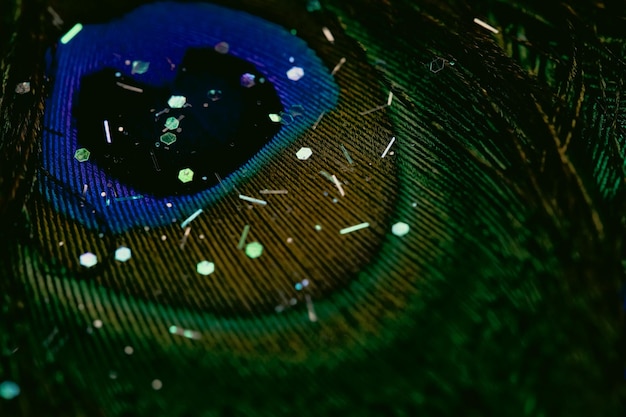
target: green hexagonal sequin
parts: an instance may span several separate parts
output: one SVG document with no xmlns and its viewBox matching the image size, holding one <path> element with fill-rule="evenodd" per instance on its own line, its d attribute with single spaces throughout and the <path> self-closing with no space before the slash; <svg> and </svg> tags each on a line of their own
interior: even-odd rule
<svg viewBox="0 0 626 417">
<path fill-rule="evenodd" d="M 85 148 L 81 148 L 77 150 L 76 150 L 74 155 L 75 159 L 79 161 L 80 162 L 84 162 L 88 160 L 89 160 L 90 155 L 90 151 Z"/>
<path fill-rule="evenodd" d="M 263 246 L 261 243 L 257 242 L 252 242 L 248 244 L 247 244 L 245 248 L 245 252 L 247 256 L 253 259 L 257 258 L 261 256 L 263 252 Z"/>
<path fill-rule="evenodd" d="M 186 168 L 179 171 L 178 178 L 181 182 L 185 183 L 189 182 L 193 180 L 194 173 L 191 169 L 187 168 Z"/>
<path fill-rule="evenodd" d="M 174 143 L 177 139 L 175 134 L 169 132 L 160 136 L 160 141 L 167 145 L 170 145 Z"/>
<path fill-rule="evenodd" d="M 174 130 L 178 128 L 180 123 L 178 119 L 174 117 L 168 117 L 165 122 L 164 126 L 170 130 Z"/>
</svg>

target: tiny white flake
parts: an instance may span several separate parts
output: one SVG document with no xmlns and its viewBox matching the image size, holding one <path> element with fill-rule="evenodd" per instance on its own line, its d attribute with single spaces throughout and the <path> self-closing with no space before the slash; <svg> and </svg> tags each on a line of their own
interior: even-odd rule
<svg viewBox="0 0 626 417">
<path fill-rule="evenodd" d="M 326 27 L 323 27 L 322 30 L 323 33 L 326 38 L 330 43 L 334 43 L 335 40 L 333 35 L 331 31 Z"/>
<path fill-rule="evenodd" d="M 288 78 L 293 81 L 297 81 L 303 77 L 304 76 L 304 72 L 303 68 L 294 66 L 286 72 Z"/>
<path fill-rule="evenodd" d="M 494 34 L 498 34 L 499 33 L 498 29 L 497 29 L 481 20 L 477 18 L 474 18 L 474 23 L 475 23 L 484 28 L 494 33 Z"/>
<path fill-rule="evenodd" d="M 392 137 L 391 141 L 389 143 L 381 156 L 381 158 L 385 158 L 385 157 L 389 151 L 394 142 L 395 142 L 396 138 L 394 137 Z"/>
</svg>

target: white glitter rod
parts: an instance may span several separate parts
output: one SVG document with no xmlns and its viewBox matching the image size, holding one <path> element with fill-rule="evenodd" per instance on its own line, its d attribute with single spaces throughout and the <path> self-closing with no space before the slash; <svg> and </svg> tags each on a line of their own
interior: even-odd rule
<svg viewBox="0 0 626 417">
<path fill-rule="evenodd" d="M 346 234 L 369 227 L 369 223 L 365 222 L 360 224 L 359 224 L 345 228 L 340 230 L 340 234 Z"/>
<path fill-rule="evenodd" d="M 391 141 L 389 143 L 381 156 L 381 158 L 385 158 L 385 157 L 389 151 L 394 142 L 395 142 L 396 138 L 394 137 L 392 137 Z"/>
<path fill-rule="evenodd" d="M 199 209 L 191 215 L 181 224 L 181 228 L 184 229 L 188 225 L 204 211 L 201 209 Z"/>
<path fill-rule="evenodd" d="M 250 202 L 255 204 L 266 205 L 267 205 L 267 202 L 266 201 L 250 197 L 243 195 L 240 194 L 239 197 L 242 200 Z"/>
<path fill-rule="evenodd" d="M 475 23 L 484 28 L 488 30 L 489 30 L 495 34 L 498 34 L 499 32 L 497 29 L 481 20 L 477 18 L 474 18 L 474 23 Z"/>
</svg>

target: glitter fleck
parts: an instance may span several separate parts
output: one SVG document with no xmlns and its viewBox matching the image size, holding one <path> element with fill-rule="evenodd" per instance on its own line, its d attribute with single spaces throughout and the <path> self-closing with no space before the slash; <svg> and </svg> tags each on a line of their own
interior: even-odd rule
<svg viewBox="0 0 626 417">
<path fill-rule="evenodd" d="M 304 76 L 304 72 L 303 68 L 294 66 L 286 72 L 288 78 L 293 81 L 297 81 L 303 77 Z"/>
<path fill-rule="evenodd" d="M 120 246 L 115 252 L 115 260 L 121 262 L 125 262 L 129 260 L 130 259 L 132 255 L 130 249 L 125 246 Z"/>
<path fill-rule="evenodd" d="M 81 265 L 85 267 L 90 268 L 94 266 L 98 263 L 98 260 L 96 255 L 90 252 L 86 252 L 81 255 L 80 256 L 79 260 Z"/>
<path fill-rule="evenodd" d="M 80 162 L 84 162 L 88 160 L 89 160 L 90 155 L 90 151 L 85 148 L 81 148 L 77 150 L 76 150 L 74 155 L 75 159 L 79 161 Z"/>
<path fill-rule="evenodd" d="M 222 41 L 222 42 L 217 43 L 214 48 L 216 52 L 223 54 L 227 54 L 229 51 L 229 44 L 226 42 Z"/>
<path fill-rule="evenodd" d="M 211 274 L 215 271 L 215 267 L 214 263 L 206 260 L 200 261 L 197 265 L 196 269 L 198 273 L 202 275 L 207 276 Z"/>
<path fill-rule="evenodd" d="M 212 89 L 208 91 L 207 96 L 212 102 L 219 101 L 222 97 L 222 91 L 218 89 Z"/>
<path fill-rule="evenodd" d="M 83 29 L 83 25 L 77 22 L 60 40 L 62 44 L 66 44 L 68 43 Z"/>
<path fill-rule="evenodd" d="M 240 80 L 241 86 L 246 88 L 250 88 L 254 86 L 255 86 L 256 82 L 255 81 L 255 75 L 249 73 L 245 73 L 241 76 Z"/>
<path fill-rule="evenodd" d="M 19 94 L 25 94 L 30 92 L 31 91 L 31 87 L 30 82 L 21 82 L 16 85 L 15 92 Z"/>
<path fill-rule="evenodd" d="M 184 96 L 180 96 L 172 95 L 168 100 L 168 106 L 172 108 L 182 108 L 186 103 L 186 97 Z"/>
<path fill-rule="evenodd" d="M 170 132 L 168 132 L 160 136 L 160 141 L 169 146 L 170 145 L 172 145 L 177 140 L 176 135 Z"/>
<path fill-rule="evenodd" d="M 262 244 L 258 242 L 252 242 L 248 244 L 247 243 L 245 250 L 246 255 L 250 258 L 253 259 L 260 257 L 262 254 L 264 249 Z"/>
<path fill-rule="evenodd" d="M 131 74 L 143 74 L 147 72 L 149 68 L 150 64 L 149 62 L 141 61 L 137 60 L 132 62 L 132 65 Z"/>
<path fill-rule="evenodd" d="M 296 154 L 297 158 L 300 160 L 305 160 L 309 159 L 312 155 L 313 152 L 312 152 L 311 148 L 307 147 L 301 147 Z"/>
<path fill-rule="evenodd" d="M 396 222 L 392 227 L 392 233 L 396 236 L 401 237 L 409 233 L 410 229 L 409 225 L 407 223 L 401 222 Z"/>
<path fill-rule="evenodd" d="M 183 168 L 185 169 L 180 170 L 178 175 L 178 179 L 182 182 L 185 183 L 189 182 L 193 180 L 194 173 L 191 169 L 187 168 Z"/>
<path fill-rule="evenodd" d="M 167 129 L 172 130 L 174 130 L 178 128 L 180 123 L 178 119 L 174 117 L 168 117 L 165 122 L 164 125 Z"/>
</svg>

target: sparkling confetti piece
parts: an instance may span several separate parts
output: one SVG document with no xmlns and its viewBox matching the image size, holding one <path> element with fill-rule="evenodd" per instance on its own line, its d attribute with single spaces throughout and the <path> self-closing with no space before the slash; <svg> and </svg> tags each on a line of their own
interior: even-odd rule
<svg viewBox="0 0 626 417">
<path fill-rule="evenodd" d="M 342 57 L 338 63 L 336 65 L 331 72 L 331 75 L 335 75 L 346 61 L 346 57 Z"/>
<path fill-rule="evenodd" d="M 317 117 L 316 121 L 312 127 L 313 130 L 315 130 L 321 121 L 325 114 L 325 112 L 322 112 L 318 118 Z"/>
<path fill-rule="evenodd" d="M 90 252 L 86 252 L 81 255 L 80 255 L 79 259 L 80 265 L 81 265 L 87 268 L 90 268 L 94 266 L 98 263 L 98 260 L 96 255 Z"/>
<path fill-rule="evenodd" d="M 214 48 L 216 52 L 223 54 L 227 54 L 229 51 L 229 44 L 226 42 L 222 42 L 224 41 L 217 43 Z"/>
<path fill-rule="evenodd" d="M 370 114 L 388 107 L 387 104 L 384 104 L 368 110 L 360 112 L 359 114 L 361 115 L 365 115 Z"/>
<path fill-rule="evenodd" d="M 196 269 L 198 274 L 202 275 L 207 276 L 211 274 L 215 271 L 215 267 L 214 263 L 206 260 L 200 261 L 197 265 Z"/>
<path fill-rule="evenodd" d="M 160 173 L 161 169 L 158 163 L 158 160 L 156 156 L 152 150 L 149 151 L 153 164 L 153 165 L 156 171 Z M 190 170 L 188 171 L 191 171 L 191 175 L 193 176 L 193 172 Z M 179 171 L 179 180 L 181 175 L 181 174 Z"/>
<path fill-rule="evenodd" d="M 219 101 L 222 97 L 222 91 L 218 89 L 212 89 L 207 92 L 207 98 L 214 102 Z"/>
<path fill-rule="evenodd" d="M 288 78 L 293 81 L 297 81 L 303 77 L 304 76 L 304 72 L 303 68 L 294 66 L 286 72 Z"/>
<path fill-rule="evenodd" d="M 119 261 L 120 262 L 127 262 L 130 258 L 131 260 L 132 253 L 130 248 L 123 246 L 121 246 L 116 250 L 115 255 L 115 260 Z"/>
<path fill-rule="evenodd" d="M 15 92 L 18 94 L 25 94 L 30 92 L 31 91 L 31 87 L 30 82 L 21 82 L 16 85 Z"/>
<path fill-rule="evenodd" d="M 147 72 L 149 68 L 150 64 L 149 62 L 136 60 L 132 62 L 131 74 L 143 74 Z"/>
<path fill-rule="evenodd" d="M 250 88 L 256 85 L 255 79 L 255 75 L 248 73 L 244 73 L 240 78 L 240 83 L 242 87 L 246 88 Z"/>
<path fill-rule="evenodd" d="M 321 170 L 320 173 L 321 175 L 332 183 L 334 184 L 334 180 L 332 175 L 326 171 L 325 170 Z"/>
<path fill-rule="evenodd" d="M 306 294 L 305 296 L 307 307 L 308 313 L 308 317 L 311 322 L 315 322 L 317 321 L 317 317 L 312 300 L 309 294 Z"/>
<path fill-rule="evenodd" d="M 391 141 L 389 143 L 381 156 L 381 158 L 385 158 L 385 157 L 389 151 L 394 142 L 395 142 L 396 138 L 394 137 L 392 137 Z"/>
<path fill-rule="evenodd" d="M 155 118 L 157 118 L 161 116 L 162 114 L 169 113 L 170 108 L 164 108 L 164 109 L 160 111 L 155 114 Z"/>
<path fill-rule="evenodd" d="M 352 165 L 353 163 L 353 161 L 349 153 L 346 148 L 345 148 L 343 144 L 341 144 L 340 147 L 347 161 Z"/>
<path fill-rule="evenodd" d="M 313 153 L 310 147 L 302 147 L 297 151 L 296 155 L 299 160 L 305 160 L 309 159 L 312 155 Z"/>
<path fill-rule="evenodd" d="M 52 23 L 55 27 L 60 28 L 63 24 L 64 22 L 58 13 L 50 6 L 48 6 L 47 8 L 48 14 L 49 12 L 53 19 Z"/>
<path fill-rule="evenodd" d="M 345 193 L 343 189 L 341 184 L 335 175 L 332 175 L 332 177 L 333 181 L 341 195 L 343 198 L 345 195 Z"/>
<path fill-rule="evenodd" d="M 167 132 L 160 136 L 160 141 L 166 145 L 170 145 L 174 143 L 177 139 L 176 135 L 170 132 Z M 188 181 L 183 181 L 181 178 L 181 181 L 186 182 Z"/>
<path fill-rule="evenodd" d="M 171 108 L 182 108 L 185 106 L 186 102 L 186 96 L 172 95 L 168 100 L 167 105 Z"/>
<path fill-rule="evenodd" d="M 259 193 L 262 194 L 288 194 L 288 190 L 281 189 L 279 190 L 272 190 L 266 189 L 264 190 L 260 190 Z"/>
<path fill-rule="evenodd" d="M 178 119 L 174 117 L 168 117 L 165 122 L 164 125 L 167 129 L 172 130 L 174 130 L 178 128 L 180 123 Z"/>
<path fill-rule="evenodd" d="M 396 236 L 401 237 L 409 233 L 410 229 L 409 225 L 403 222 L 396 222 L 392 227 L 392 233 Z"/>
<path fill-rule="evenodd" d="M 243 195 L 240 194 L 239 197 L 242 200 L 247 201 L 251 203 L 262 205 L 267 205 L 267 201 L 262 200 L 258 199 Z"/>
<path fill-rule="evenodd" d="M 352 232 L 367 228 L 370 226 L 369 223 L 365 222 L 360 224 L 359 224 L 341 229 L 339 234 L 345 234 L 352 233 Z"/>
<path fill-rule="evenodd" d="M 170 334 L 182 336 L 189 339 L 193 339 L 197 340 L 201 338 L 201 336 L 200 332 L 193 330 L 189 329 L 185 329 L 174 325 L 171 325 L 168 330 Z"/>
<path fill-rule="evenodd" d="M 278 123 L 282 121 L 282 119 L 280 115 L 272 113 L 273 114 L 269 114 L 268 116 L 271 121 L 275 123 Z"/>
<path fill-rule="evenodd" d="M 63 36 L 61 37 L 60 41 L 62 44 L 66 44 L 70 42 L 83 28 L 83 24 L 77 23 Z"/>
<path fill-rule="evenodd" d="M 437 73 L 445 68 L 445 63 L 446 61 L 442 58 L 438 58 L 430 62 L 429 66 L 429 70 L 434 73 Z"/>
<path fill-rule="evenodd" d="M 331 31 L 327 27 L 323 27 L 322 30 L 323 33 L 326 38 L 330 43 L 334 43 L 335 39 Z"/>
<path fill-rule="evenodd" d="M 174 70 L 176 66 L 172 60 L 168 57 L 166 57 L 166 59 L 170 66 L 170 69 L 173 71 Z"/>
<path fill-rule="evenodd" d="M 245 248 L 245 252 L 248 257 L 252 259 L 255 259 L 261 256 L 263 252 L 264 248 L 262 244 L 258 242 L 252 242 L 248 244 L 247 244 Z"/>
<path fill-rule="evenodd" d="M 135 195 L 131 196 L 121 197 L 114 198 L 114 201 L 117 202 L 131 201 L 136 200 L 142 199 L 145 197 L 142 195 Z"/>
<path fill-rule="evenodd" d="M 189 182 L 193 180 L 194 173 L 191 169 L 187 168 L 183 168 L 185 169 L 180 170 L 178 175 L 178 179 L 183 183 L 185 183 Z"/>
<path fill-rule="evenodd" d="M 182 229 L 186 228 L 189 224 L 199 216 L 203 211 L 202 209 L 199 209 L 191 215 L 185 220 L 181 223 L 181 229 Z"/>
<path fill-rule="evenodd" d="M 245 242 L 246 239 L 250 229 L 250 225 L 246 224 L 242 232 L 237 248 L 240 250 L 241 250 L 244 248 Z"/>
<path fill-rule="evenodd" d="M 185 230 L 182 238 L 179 244 L 179 248 L 182 250 L 183 250 L 187 241 L 191 231 L 191 227 L 188 226 Z"/>
<path fill-rule="evenodd" d="M 129 91 L 140 93 L 143 93 L 143 89 L 138 87 L 133 86 L 120 82 L 116 82 L 116 85 L 120 87 Z"/>
<path fill-rule="evenodd" d="M 75 159 L 79 161 L 80 162 L 84 162 L 88 160 L 89 160 L 90 155 L 90 151 L 85 148 L 81 148 L 77 150 L 76 150 L 74 155 Z"/>
<path fill-rule="evenodd" d="M 498 34 L 499 33 L 498 29 L 497 29 L 483 21 L 477 18 L 474 18 L 473 22 L 484 28 L 494 33 L 494 34 Z"/>
<path fill-rule="evenodd" d="M 110 144 L 112 143 L 111 134 L 108 120 L 104 120 L 103 123 L 104 128 L 105 132 L 106 142 Z"/>
</svg>

